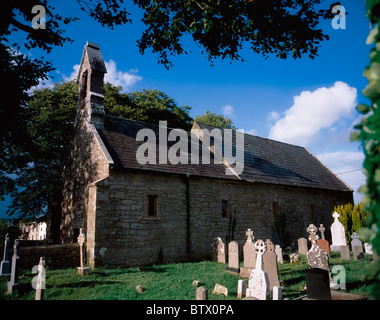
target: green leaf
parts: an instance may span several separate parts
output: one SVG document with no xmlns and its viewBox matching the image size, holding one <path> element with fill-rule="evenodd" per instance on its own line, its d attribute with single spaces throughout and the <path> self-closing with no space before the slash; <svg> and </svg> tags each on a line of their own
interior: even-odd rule
<svg viewBox="0 0 380 320">
<path fill-rule="evenodd" d="M 370 82 L 364 90 L 362 90 L 363 95 L 364 95 L 370 99 L 373 100 L 375 100 L 380 93 L 380 82 L 378 81 L 370 81 Z"/>
<path fill-rule="evenodd" d="M 372 44 L 376 42 L 376 39 L 379 32 L 378 26 L 375 27 L 375 28 L 371 30 L 368 37 L 367 36 L 366 44 Z"/>
<path fill-rule="evenodd" d="M 369 112 L 370 108 L 368 105 L 364 104 L 359 104 L 361 105 L 358 105 L 356 109 L 359 110 L 357 111 L 363 114 L 365 114 Z"/>
<path fill-rule="evenodd" d="M 363 72 L 363 76 L 364 76 L 370 81 L 379 81 L 380 79 L 380 63 L 373 61 L 370 66 L 366 68 L 367 69 Z"/>
<path fill-rule="evenodd" d="M 351 132 L 350 139 L 351 142 L 356 141 L 360 141 L 359 136 L 359 132 L 357 131 L 353 131 L 355 132 Z"/>
</svg>

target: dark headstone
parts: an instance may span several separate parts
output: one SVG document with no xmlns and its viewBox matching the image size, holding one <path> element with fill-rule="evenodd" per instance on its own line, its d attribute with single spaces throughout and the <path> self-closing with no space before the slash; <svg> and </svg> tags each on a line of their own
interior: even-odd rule
<svg viewBox="0 0 380 320">
<path fill-rule="evenodd" d="M 329 271 L 317 268 L 310 268 L 305 270 L 307 293 L 308 299 L 325 300 L 331 300 L 330 282 L 329 275 Z"/>
</svg>

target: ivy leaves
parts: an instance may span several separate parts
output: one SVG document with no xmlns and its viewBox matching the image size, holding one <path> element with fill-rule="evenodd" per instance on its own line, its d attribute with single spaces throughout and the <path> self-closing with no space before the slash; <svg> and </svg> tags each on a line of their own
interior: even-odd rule
<svg viewBox="0 0 380 320">
<path fill-rule="evenodd" d="M 352 140 L 356 140 L 361 142 L 365 155 L 364 168 L 367 178 L 366 184 L 362 187 L 361 191 L 367 195 L 362 200 L 371 214 L 367 223 L 367 227 L 363 228 L 360 233 L 363 239 L 371 242 L 378 255 L 380 254 L 380 31 L 379 27 L 380 17 L 380 0 L 367 0 L 367 16 L 371 23 L 375 24 L 367 39 L 366 43 L 373 46 L 370 55 L 370 63 L 362 74 L 368 79 L 368 84 L 361 93 L 371 101 L 371 105 L 363 104 L 357 105 L 357 111 L 364 115 L 360 124 L 355 127 L 358 131 L 351 136 Z M 380 299 L 380 283 L 378 275 L 380 274 L 380 264 L 376 263 L 372 269 L 373 277 L 378 280 L 372 292 L 373 298 Z"/>
</svg>

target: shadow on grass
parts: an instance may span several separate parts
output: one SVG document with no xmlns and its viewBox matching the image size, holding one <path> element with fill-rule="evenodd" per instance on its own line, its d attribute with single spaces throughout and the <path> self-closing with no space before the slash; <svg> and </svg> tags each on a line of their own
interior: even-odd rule
<svg viewBox="0 0 380 320">
<path fill-rule="evenodd" d="M 292 278 L 291 279 L 283 280 L 282 281 L 283 286 L 288 287 L 290 287 L 300 283 L 300 282 L 305 281 L 305 275 L 303 272 L 302 274 L 300 273 L 299 275 Z"/>
</svg>

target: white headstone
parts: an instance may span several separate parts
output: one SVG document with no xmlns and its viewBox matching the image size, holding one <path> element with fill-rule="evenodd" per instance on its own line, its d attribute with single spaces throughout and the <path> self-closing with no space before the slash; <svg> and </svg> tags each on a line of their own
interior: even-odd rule
<svg viewBox="0 0 380 320">
<path fill-rule="evenodd" d="M 283 260 L 282 247 L 281 249 L 280 245 L 275 245 L 275 251 L 277 258 L 277 262 L 283 264 Z"/>
<path fill-rule="evenodd" d="M 263 240 L 257 240 L 255 243 L 255 248 L 257 256 L 256 261 L 256 269 L 252 269 L 246 293 L 246 297 L 253 297 L 259 300 L 267 300 L 267 294 L 269 287 L 269 280 L 268 275 L 263 269 L 263 261 L 262 257 L 266 250 L 266 246 Z"/>
<path fill-rule="evenodd" d="M 282 300 L 282 292 L 283 288 L 280 286 L 274 286 L 273 289 L 273 298 L 271 299 L 276 300 Z"/>
<path fill-rule="evenodd" d="M 238 281 L 238 287 L 237 296 L 240 300 L 241 299 L 246 296 L 247 282 L 248 281 L 241 279 L 239 280 Z"/>
<path fill-rule="evenodd" d="M 367 254 L 373 254 L 372 245 L 371 243 L 366 242 L 364 245 L 365 251 Z"/>
<path fill-rule="evenodd" d="M 341 224 L 338 218 L 339 218 L 339 213 L 335 212 L 334 211 L 333 218 L 334 216 L 334 221 L 330 228 L 332 237 L 332 245 L 330 246 L 330 250 L 333 251 L 340 251 L 340 246 L 348 245 L 347 244 L 345 234 L 345 229 L 342 223 Z"/>
</svg>

